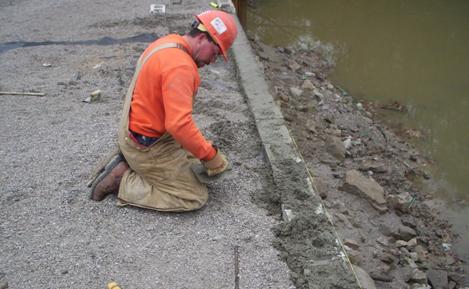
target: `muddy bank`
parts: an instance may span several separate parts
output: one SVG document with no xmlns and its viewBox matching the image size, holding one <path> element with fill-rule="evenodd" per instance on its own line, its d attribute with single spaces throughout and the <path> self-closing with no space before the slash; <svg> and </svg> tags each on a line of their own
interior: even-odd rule
<svg viewBox="0 0 469 289">
<path fill-rule="evenodd" d="M 423 180 L 431 177 L 428 172 L 429 161 L 417 151 L 376 119 L 372 110 L 367 110 L 367 105 L 358 102 L 344 91 L 328 81 L 327 76 L 332 67 L 320 54 L 302 47 L 273 48 L 253 40 L 252 45 L 262 63 L 271 92 L 282 111 L 288 127 L 315 180 L 315 186 L 319 192 L 348 251 L 352 263 L 361 268 L 372 278 L 372 286 L 385 289 L 420 288 L 463 288 L 469 285 L 467 276 L 462 268 L 462 262 L 451 250 L 451 245 L 455 237 L 447 223 L 440 218 L 429 194 L 423 191 L 418 184 Z M 288 228 L 280 227 L 276 229 L 277 237 L 276 246 L 293 271 L 292 277 L 298 288 L 306 288 L 307 281 L 314 276 L 308 268 L 308 259 L 315 247 L 314 240 L 327 244 L 331 239 L 314 230 L 314 224 L 303 225 L 291 222 Z M 299 254 L 289 239 L 292 234 L 284 234 L 295 230 L 303 236 L 298 242 L 302 242 L 303 253 Z"/>
</svg>

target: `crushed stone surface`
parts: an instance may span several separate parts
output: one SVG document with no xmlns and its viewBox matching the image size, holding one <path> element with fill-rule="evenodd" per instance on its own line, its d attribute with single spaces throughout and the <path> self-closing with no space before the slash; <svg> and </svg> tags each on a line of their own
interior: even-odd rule
<svg viewBox="0 0 469 289">
<path fill-rule="evenodd" d="M 196 212 L 181 214 L 162 213 L 130 207 L 118 208 L 114 195 L 99 203 L 89 200 L 86 182 L 99 160 L 114 148 L 123 99 L 138 57 L 148 43 L 137 40 L 103 45 L 95 44 L 78 45 L 76 41 L 98 40 L 103 38 L 128 39 L 143 33 L 162 35 L 172 32 L 183 33 L 192 21 L 192 15 L 209 7 L 196 1 L 183 1 L 183 6 L 169 6 L 167 15 L 149 16 L 150 1 L 135 2 L 122 0 L 110 2 L 67 1 L 9 1 L 0 5 L 1 43 L 54 41 L 56 44 L 21 47 L 0 51 L 0 89 L 12 91 L 38 91 L 47 93 L 46 97 L 16 96 L 2 96 L 0 112 L 0 153 L 4 169 L 0 173 L 0 226 L 1 238 L 0 269 L 10 288 L 104 288 L 109 281 L 116 281 L 124 288 L 235 288 L 235 247 L 239 253 L 239 288 L 293 288 L 287 266 L 278 257 L 272 243 L 274 237 L 271 228 L 280 221 L 252 202 L 254 196 L 272 190 L 272 182 L 253 120 L 236 80 L 233 63 L 219 62 L 201 70 L 202 83 L 196 98 L 194 118 L 205 135 L 219 145 L 232 162 L 233 169 L 226 178 L 209 186 L 209 201 L 206 207 Z M 103 92 L 98 102 L 86 103 L 82 101 L 97 88 Z"/>
</svg>

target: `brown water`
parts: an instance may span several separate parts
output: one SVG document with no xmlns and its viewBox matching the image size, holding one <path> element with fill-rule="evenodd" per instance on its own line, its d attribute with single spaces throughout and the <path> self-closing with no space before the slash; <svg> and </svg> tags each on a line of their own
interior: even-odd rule
<svg viewBox="0 0 469 289">
<path fill-rule="evenodd" d="M 469 0 L 365 0 L 357 1 L 335 0 L 324 1 L 308 0 L 278 1 L 257 0 L 254 7 L 248 8 L 247 29 L 266 43 L 286 46 L 301 41 L 316 45 L 320 42 L 323 49 L 336 63 L 336 68 L 331 76 L 332 80 L 356 97 L 383 103 L 398 101 L 408 109 L 408 114 L 388 113 L 385 118 L 423 132 L 424 139 L 415 141 L 417 145 L 435 160 L 436 168 L 433 172 L 434 176 L 426 186 L 446 203 L 447 208 L 444 213 L 461 237 L 456 246 L 457 250 L 469 262 L 469 71 Z M 332 53 L 328 53 L 328 47 L 333 47 Z"/>
</svg>

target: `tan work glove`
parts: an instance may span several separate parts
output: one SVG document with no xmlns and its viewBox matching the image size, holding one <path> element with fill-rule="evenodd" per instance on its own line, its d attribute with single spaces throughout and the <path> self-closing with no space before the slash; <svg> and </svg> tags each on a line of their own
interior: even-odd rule
<svg viewBox="0 0 469 289">
<path fill-rule="evenodd" d="M 217 153 L 214 158 L 208 161 L 206 161 L 202 162 L 204 166 L 207 170 L 207 175 L 210 176 L 214 176 L 219 174 L 223 172 L 228 168 L 229 164 L 229 163 L 225 155 L 219 150 L 217 150 Z"/>
</svg>

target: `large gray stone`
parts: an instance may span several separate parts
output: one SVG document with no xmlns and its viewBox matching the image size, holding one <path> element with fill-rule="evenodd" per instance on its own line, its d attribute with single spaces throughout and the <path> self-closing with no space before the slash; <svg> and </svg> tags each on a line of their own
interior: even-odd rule
<svg viewBox="0 0 469 289">
<path fill-rule="evenodd" d="M 415 230 L 409 227 L 402 225 L 403 226 L 399 226 L 397 233 L 395 236 L 396 237 L 406 241 L 409 241 L 414 238 L 417 234 Z M 411 243 L 410 245 L 412 245 Z"/>
<path fill-rule="evenodd" d="M 414 268 L 411 273 L 410 280 L 411 281 L 422 284 L 425 284 L 427 281 L 427 277 L 426 273 L 416 268 Z"/>
<path fill-rule="evenodd" d="M 306 79 L 301 86 L 302 89 L 307 90 L 314 90 L 315 88 L 314 84 L 310 81 L 311 80 Z"/>
<path fill-rule="evenodd" d="M 329 136 L 326 140 L 327 151 L 338 160 L 342 161 L 345 159 L 346 149 L 341 139 L 337 137 L 333 136 Z"/>
<path fill-rule="evenodd" d="M 298 97 L 302 95 L 303 91 L 297 87 L 290 87 L 290 94 L 295 97 Z"/>
<path fill-rule="evenodd" d="M 391 207 L 402 212 L 409 212 L 411 204 L 413 199 L 411 195 L 407 192 L 403 192 L 403 193 L 396 195 L 389 195 L 387 199 Z"/>
<path fill-rule="evenodd" d="M 356 194 L 365 198 L 376 208 L 381 211 L 386 209 L 386 201 L 384 195 L 384 190 L 373 178 L 365 176 L 356 170 L 347 171 L 345 178 L 345 182 L 342 188 L 345 191 Z"/>
<path fill-rule="evenodd" d="M 427 271 L 427 276 L 428 280 L 434 289 L 448 289 L 448 274 L 446 271 L 440 270 L 432 270 L 434 269 Z"/>
<path fill-rule="evenodd" d="M 376 289 L 376 286 L 374 281 L 369 275 L 369 274 L 360 267 L 353 265 L 353 268 L 361 285 L 362 288 L 365 289 Z"/>
</svg>

